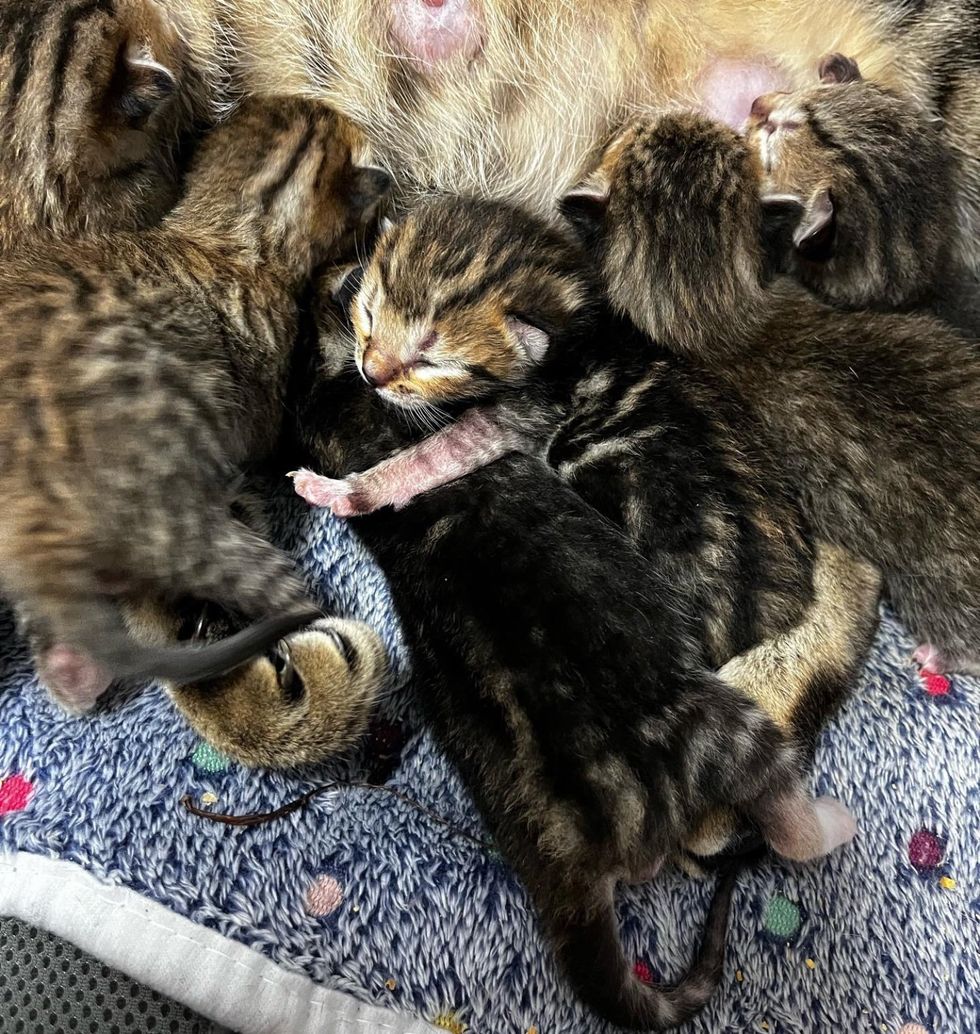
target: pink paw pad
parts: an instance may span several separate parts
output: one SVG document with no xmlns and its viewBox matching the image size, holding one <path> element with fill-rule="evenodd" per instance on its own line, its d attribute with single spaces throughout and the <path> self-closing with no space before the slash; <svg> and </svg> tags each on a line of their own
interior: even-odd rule
<svg viewBox="0 0 980 1034">
<path fill-rule="evenodd" d="M 293 475 L 294 489 L 302 498 L 313 506 L 329 508 L 337 517 L 347 517 L 356 515 L 358 511 L 353 500 L 352 486 L 349 481 L 324 477 L 307 470 L 301 470 Z"/>
<path fill-rule="evenodd" d="M 468 59 L 476 56 L 483 47 L 484 37 L 484 26 L 482 17 L 475 0 L 391 0 L 391 30 L 395 41 L 406 55 L 429 65 L 433 65 L 458 57 Z"/>
<path fill-rule="evenodd" d="M 857 825 L 853 816 L 844 804 L 834 798 L 824 796 L 816 799 L 814 803 L 814 811 L 821 829 L 823 842 L 823 852 L 827 854 L 848 843 L 853 839 L 857 831 Z"/>
<path fill-rule="evenodd" d="M 110 685 L 111 679 L 107 672 L 84 651 L 58 644 L 43 653 L 38 659 L 38 673 L 53 697 L 63 709 L 74 714 L 80 714 L 90 710 Z"/>
</svg>

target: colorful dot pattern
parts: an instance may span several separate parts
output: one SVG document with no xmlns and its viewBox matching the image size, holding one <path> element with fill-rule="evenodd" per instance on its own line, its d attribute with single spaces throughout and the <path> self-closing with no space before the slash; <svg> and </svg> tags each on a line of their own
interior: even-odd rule
<svg viewBox="0 0 980 1034">
<path fill-rule="evenodd" d="M 772 936 L 781 940 L 792 940 L 799 932 L 802 922 L 802 916 L 799 906 L 782 895 L 774 895 L 766 905 L 763 919 L 763 923 L 766 930 Z"/>
<path fill-rule="evenodd" d="M 191 755 L 191 761 L 200 771 L 210 774 L 215 774 L 227 770 L 230 764 L 230 759 L 208 743 L 201 741 Z"/>
<path fill-rule="evenodd" d="M 23 810 L 26 806 L 33 790 L 33 784 L 22 775 L 17 773 L 7 777 L 0 782 L 0 815 Z"/>
</svg>

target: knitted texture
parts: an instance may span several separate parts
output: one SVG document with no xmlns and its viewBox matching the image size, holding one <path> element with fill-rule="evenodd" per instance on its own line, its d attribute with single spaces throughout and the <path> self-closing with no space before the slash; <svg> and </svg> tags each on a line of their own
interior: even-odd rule
<svg viewBox="0 0 980 1034">
<path fill-rule="evenodd" d="M 602 1034 L 610 1029 L 579 1006 L 557 973 L 516 879 L 498 856 L 387 793 L 346 787 L 316 797 L 302 810 L 267 825 L 235 829 L 190 816 L 178 804 L 183 794 L 223 812 L 270 811 L 320 782 L 382 779 L 470 834 L 486 837 L 470 799 L 417 718 L 396 619 L 383 579 L 345 526 L 281 497 L 273 506 L 285 540 L 332 611 L 373 621 L 389 642 L 399 674 L 363 747 L 328 765 L 291 774 L 246 770 L 199 741 L 158 688 L 116 694 L 89 718 L 64 717 L 39 691 L 9 616 L 0 620 L 0 850 L 22 850 L 76 862 L 99 878 L 127 886 L 336 990 L 422 1016 L 444 1029 L 490 1034 Z M 977 681 L 952 676 L 946 693 L 933 693 L 910 660 L 914 644 L 887 614 L 873 656 L 850 702 L 824 736 L 817 757 L 814 788 L 846 800 L 860 821 L 856 843 L 817 866 L 791 866 L 772 861 L 739 879 L 723 986 L 701 1017 L 684 1030 L 710 1034 L 752 1031 L 793 1034 L 849 1031 L 962 1034 L 980 1030 L 980 764 Z M 644 979 L 679 977 L 698 937 L 712 886 L 670 872 L 646 886 L 621 889 L 619 911 L 626 953 Z"/>
</svg>

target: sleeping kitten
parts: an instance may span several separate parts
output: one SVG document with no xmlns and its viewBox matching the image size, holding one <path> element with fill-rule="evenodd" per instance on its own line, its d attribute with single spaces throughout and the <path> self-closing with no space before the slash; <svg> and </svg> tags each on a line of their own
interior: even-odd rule
<svg viewBox="0 0 980 1034">
<path fill-rule="evenodd" d="M 386 511 L 357 520 L 357 531 L 380 560 L 400 609 L 413 653 L 420 702 L 448 754 L 458 766 L 506 860 L 516 868 L 576 991 L 606 1018 L 626 1026 L 655 1030 L 681 1022 L 704 1004 L 721 976 L 731 873 L 719 883 L 703 944 L 693 968 L 677 987 L 645 987 L 633 975 L 618 939 L 614 907 L 615 881 L 647 879 L 724 805 L 746 815 L 745 800 L 758 794 L 758 770 L 784 764 L 786 742 L 768 717 L 738 691 L 699 670 L 696 661 L 706 649 L 690 637 L 690 587 L 662 576 L 671 564 L 654 565 L 551 471 L 530 457 L 512 457 L 476 471 L 463 480 L 425 494 L 400 512 Z M 371 463 L 405 437 L 386 417 L 383 403 L 346 370 L 335 372 L 317 359 L 304 381 L 313 388 L 297 400 L 297 431 L 322 464 L 334 458 Z M 771 822 L 814 815 L 804 794 L 787 810 L 763 808 L 762 835 L 782 853 L 790 845 L 773 835 Z M 799 760 L 795 759 L 769 786 L 799 787 Z M 835 810 L 826 846 L 851 832 L 847 819 Z M 728 479 L 705 462 L 691 477 L 721 483 Z M 698 532 L 691 526 L 682 537 L 697 551 Z M 382 440 L 363 432 L 373 418 Z M 541 272 L 532 259 L 528 284 Z M 347 399 L 346 411 L 338 415 L 337 399 Z M 549 275 L 545 295 L 559 286 Z M 669 426 L 683 402 L 663 420 Z M 677 444 L 683 433 L 664 431 Z M 676 512 L 668 495 L 663 512 Z"/>
<path fill-rule="evenodd" d="M 182 679 L 220 674 L 317 615 L 288 558 L 229 512 L 243 465 L 262 459 L 277 439 L 298 312 L 298 296 L 314 266 L 350 245 L 354 232 L 375 209 L 388 177 L 353 164 L 360 137 L 345 121 L 316 103 L 296 101 L 251 101 L 203 143 L 181 203 L 157 229 L 37 247 L 21 261 L 5 263 L 0 279 L 0 583 L 24 615 L 40 648 L 40 676 L 68 705 L 80 709 L 92 703 L 113 675 Z M 186 596 L 222 604 L 257 624 L 227 641 L 204 647 L 141 647 L 126 633 L 119 604 L 146 597 L 172 600 Z"/>
<path fill-rule="evenodd" d="M 0 12 L 0 147 L 0 253 L 5 253 L 28 236 L 40 231 L 63 237 L 144 226 L 157 222 L 177 198 L 177 176 L 173 162 L 180 135 L 197 117 L 198 76 L 180 27 L 153 0 L 105 0 L 83 4 L 60 0 L 46 3 L 6 0 Z"/>
<path fill-rule="evenodd" d="M 820 61 L 820 85 L 796 93 L 763 95 L 754 102 L 746 133 L 749 147 L 760 154 L 763 200 L 766 205 L 792 205 L 800 214 L 784 259 L 784 270 L 828 301 L 858 307 L 899 308 L 934 299 L 950 286 L 952 245 L 957 235 L 952 155 L 945 146 L 940 125 L 909 98 L 863 80 L 855 61 L 834 53 Z"/>
<path fill-rule="evenodd" d="M 877 574 L 836 549 L 813 543 L 776 465 L 755 448 L 761 432 L 739 399 L 718 392 L 714 380 L 659 350 L 632 326 L 597 307 L 587 261 L 575 243 L 542 222 L 504 204 L 445 199 L 422 206 L 384 234 L 364 275 L 356 270 L 344 285 L 357 334 L 356 360 L 363 376 L 388 402 L 453 424 L 362 473 L 335 481 L 302 470 L 295 476 L 295 488 L 309 501 L 347 517 L 390 505 L 403 507 L 419 493 L 518 449 L 542 455 L 604 517 L 626 532 L 664 580 L 675 586 L 701 649 L 697 662 L 717 668 L 758 701 L 807 748 L 846 690 L 874 632 Z M 316 451 L 335 467 L 350 458 L 321 442 Z"/>
<path fill-rule="evenodd" d="M 598 222 L 597 239 L 613 303 L 660 342 L 695 359 L 753 406 L 764 426 L 772 456 L 780 458 L 817 533 L 880 566 L 891 601 L 911 632 L 930 645 L 919 655 L 929 663 L 969 672 L 980 672 L 980 355 L 976 346 L 931 316 L 840 311 L 829 307 L 789 280 L 778 279 L 767 288 L 761 243 L 760 172 L 756 157 L 731 130 L 692 116 L 673 116 L 632 127 L 603 162 L 609 203 L 600 211 L 593 197 L 588 203 Z M 726 316 L 725 299 L 735 300 Z"/>
</svg>

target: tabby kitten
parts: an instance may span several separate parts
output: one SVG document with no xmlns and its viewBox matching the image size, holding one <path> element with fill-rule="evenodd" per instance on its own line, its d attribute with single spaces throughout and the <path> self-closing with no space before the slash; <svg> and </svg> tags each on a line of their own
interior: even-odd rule
<svg viewBox="0 0 980 1034">
<path fill-rule="evenodd" d="M 388 180 L 380 171 L 355 165 L 361 137 L 343 119 L 312 101 L 250 101 L 202 144 L 181 202 L 156 230 L 48 245 L 0 270 L 0 581 L 41 641 L 40 674 L 53 690 L 78 709 L 91 703 L 112 676 L 160 676 L 179 680 L 220 674 L 317 615 L 288 558 L 229 512 L 243 466 L 267 455 L 278 435 L 301 290 L 315 265 L 350 246 L 355 231 L 374 210 Z M 165 601 L 187 596 L 222 604 L 257 624 L 229 640 L 206 647 L 140 646 L 126 633 L 119 604 L 146 597 Z"/>
<path fill-rule="evenodd" d="M 173 162 L 180 135 L 201 114 L 195 108 L 196 75 L 187 46 L 170 17 L 153 0 L 95 0 L 91 2 L 7 0 L 0 10 L 0 154 L 0 253 L 6 253 L 26 236 L 42 230 L 61 237 L 148 225 L 158 221 L 177 199 L 177 177 Z"/>
<path fill-rule="evenodd" d="M 980 58 L 973 43 L 980 28 L 980 12 L 973 0 L 940 0 L 927 4 L 902 4 L 881 0 L 776 0 L 764 4 L 727 0 L 659 0 L 567 2 L 563 0 L 387 0 L 372 4 L 335 0 L 221 0 L 166 0 L 171 10 L 205 12 L 216 8 L 238 44 L 241 82 L 249 90 L 319 96 L 366 127 L 379 158 L 397 174 L 402 186 L 511 199 L 545 212 L 587 172 L 604 140 L 638 110 L 695 107 L 738 127 L 748 116 L 753 99 L 764 93 L 808 87 L 820 55 L 835 50 L 854 56 L 870 80 L 921 102 L 954 155 L 960 250 L 973 270 L 980 268 L 980 75 Z"/>
<path fill-rule="evenodd" d="M 357 333 L 356 359 L 362 375 L 388 402 L 440 420 L 457 417 L 450 426 L 358 475 L 335 481 L 301 470 L 294 481 L 304 498 L 347 517 L 390 504 L 402 508 L 424 489 L 452 480 L 513 450 L 541 454 L 600 513 L 626 532 L 664 580 L 676 587 L 701 649 L 697 662 L 716 668 L 755 648 L 730 670 L 734 682 L 766 706 L 806 748 L 846 690 L 874 632 L 877 574 L 838 550 L 814 545 L 774 461 L 759 453 L 755 443 L 761 432 L 740 401 L 718 391 L 714 379 L 657 349 L 644 335 L 594 304 L 595 291 L 584 256 L 573 240 L 505 204 L 445 199 L 428 203 L 384 234 L 358 287 L 349 306 Z M 317 446 L 333 467 L 353 457 Z"/>
<path fill-rule="evenodd" d="M 853 828 L 842 812 L 801 792 L 800 761 L 771 720 L 741 693 L 698 668 L 705 647 L 691 638 L 689 586 L 670 577 L 670 563 L 651 564 L 611 522 L 603 519 L 551 471 L 531 457 L 516 456 L 477 470 L 467 478 L 427 493 L 400 512 L 385 511 L 357 520 L 358 533 L 376 555 L 389 580 L 412 646 L 421 703 L 445 749 L 460 770 L 504 856 L 521 877 L 575 989 L 603 1016 L 625 1026 L 655 1030 L 680 1023 L 704 1004 L 721 978 L 731 873 L 719 884 L 701 951 L 690 973 L 675 987 L 646 987 L 636 979 L 619 943 L 614 906 L 615 881 L 647 879 L 724 805 L 754 816 L 766 839 L 781 853 L 807 857 L 845 839 Z M 297 430 L 322 464 L 332 455 L 372 462 L 388 449 L 394 436 L 379 397 L 359 397 L 351 372 L 309 377 L 314 389 L 297 401 Z M 381 444 L 362 432 L 373 412 L 384 435 Z M 795 797 L 791 808 L 760 803 L 788 791 Z M 349 399 L 342 423 L 331 423 L 337 397 Z M 362 404 L 354 433 L 350 430 L 354 399 Z M 704 466 L 699 474 L 705 481 L 726 479 Z M 698 551 L 697 531 L 689 527 L 687 548 Z M 675 513 L 674 499 L 667 498 L 663 511 Z M 684 403 L 663 420 L 667 426 Z M 814 818 L 827 827 L 817 835 Z"/>
<path fill-rule="evenodd" d="M 752 406 L 763 425 L 772 456 L 780 459 L 817 533 L 880 566 L 893 605 L 912 632 L 931 646 L 919 655 L 931 663 L 973 673 L 980 671 L 980 355 L 974 345 L 931 316 L 837 311 L 784 278 L 764 287 L 765 265 L 760 238 L 760 169 L 746 143 L 725 127 L 690 116 L 672 116 L 632 128 L 607 158 L 608 204 L 599 214 L 598 239 L 612 301 L 659 341 L 694 358 Z M 726 297 L 737 300 L 727 319 L 717 303 Z M 701 314 L 701 297 L 711 310 Z"/>
<path fill-rule="evenodd" d="M 762 96 L 754 102 L 746 133 L 749 146 L 758 153 L 762 167 L 763 201 L 768 205 L 791 205 L 801 212 L 783 261 L 783 269 L 828 301 L 858 307 L 901 308 L 933 299 L 947 287 L 951 274 L 951 247 L 957 233 L 952 156 L 945 145 L 939 125 L 909 98 L 862 79 L 856 61 L 834 53 L 821 60 L 819 85 L 801 92 Z"/>
</svg>

